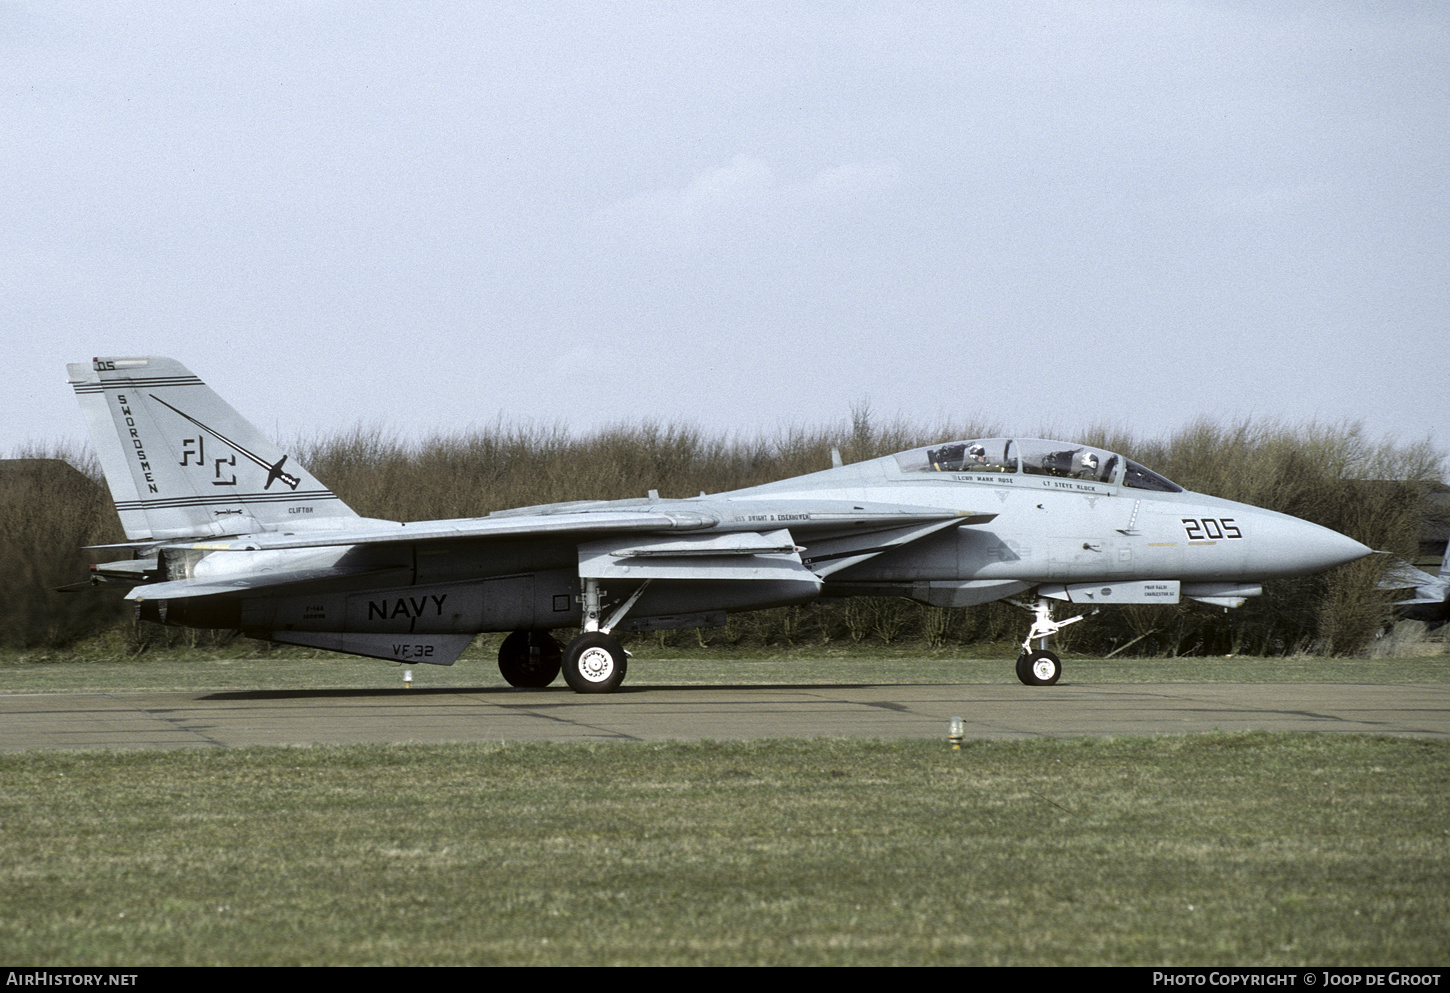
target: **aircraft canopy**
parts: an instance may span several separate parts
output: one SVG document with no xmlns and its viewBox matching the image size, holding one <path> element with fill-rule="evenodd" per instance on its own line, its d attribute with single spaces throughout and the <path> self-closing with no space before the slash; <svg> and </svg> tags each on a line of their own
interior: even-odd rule
<svg viewBox="0 0 1450 993">
<path fill-rule="evenodd" d="M 989 438 L 951 442 L 900 453 L 895 458 L 903 472 L 1017 473 L 1076 479 L 1165 492 L 1181 492 L 1182 488 L 1157 473 L 1109 451 L 1084 445 L 1040 439 Z"/>
</svg>

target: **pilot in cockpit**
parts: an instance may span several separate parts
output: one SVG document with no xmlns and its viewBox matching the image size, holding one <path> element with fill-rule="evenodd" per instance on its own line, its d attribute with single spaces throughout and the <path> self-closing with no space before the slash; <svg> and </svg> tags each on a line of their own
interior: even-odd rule
<svg viewBox="0 0 1450 993">
<path fill-rule="evenodd" d="M 963 466 L 964 470 L 983 472 L 993 472 L 997 473 L 1014 471 L 1013 467 L 989 459 L 985 447 L 981 444 L 972 444 L 967 451 L 967 456 Z"/>
</svg>

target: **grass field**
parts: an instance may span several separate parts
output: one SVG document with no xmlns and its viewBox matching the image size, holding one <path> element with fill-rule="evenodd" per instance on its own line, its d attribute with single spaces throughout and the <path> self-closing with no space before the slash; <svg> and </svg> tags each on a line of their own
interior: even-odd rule
<svg viewBox="0 0 1450 993">
<path fill-rule="evenodd" d="M 956 753 L 936 742 L 785 741 L 720 744 L 306 748 L 0 755 L 0 958 L 38 964 L 1444 964 L 1450 956 L 1450 747 L 1433 741 L 1253 734 L 970 744 Z"/>
<path fill-rule="evenodd" d="M 1216 733 L 1191 737 L 972 742 L 955 754 L 940 741 L 798 740 L 717 743 L 389 746 L 0 754 L 0 960 L 33 964 L 1100 964 L 1445 965 L 1450 948 L 1450 743 L 1377 737 Z M 214 650 L 0 656 L 0 692 L 397 686 L 400 667 L 303 650 L 263 651 L 245 641 Z M 675 657 L 641 643 L 631 670 L 631 685 L 1013 681 L 1007 646 L 982 659 L 877 648 L 838 653 L 707 652 Z M 1067 679 L 1083 681 L 1445 682 L 1450 656 L 1390 659 L 1067 659 Z M 416 686 L 503 685 L 485 643 L 452 668 L 414 667 Z"/>
<path fill-rule="evenodd" d="M 938 742 L 815 740 L 741 743 L 312 748 L 0 755 L 0 959 L 35 964 L 1225 964 L 1444 964 L 1450 956 L 1450 745 L 1419 740 L 1261 734 L 969 744 L 956 754 Z"/>
</svg>

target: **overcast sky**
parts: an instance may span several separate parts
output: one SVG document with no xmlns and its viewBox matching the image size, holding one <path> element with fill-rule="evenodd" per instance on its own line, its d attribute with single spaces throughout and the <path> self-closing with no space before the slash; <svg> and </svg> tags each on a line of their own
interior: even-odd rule
<svg viewBox="0 0 1450 993">
<path fill-rule="evenodd" d="M 1450 447 L 1450 189 L 1450 5 L 1399 3 L 542 3 L 0 3 L 0 319 L 9 352 L 0 393 L 0 454 L 25 443 L 85 435 L 63 364 L 97 355 L 166 354 L 181 360 L 266 431 L 287 440 L 365 423 L 414 438 L 507 420 L 590 429 L 648 419 L 751 434 L 845 420 L 853 403 L 922 424 L 979 418 L 1020 434 L 1112 423 L 1149 437 L 1202 417 L 1362 422 L 1371 434 Z"/>
</svg>

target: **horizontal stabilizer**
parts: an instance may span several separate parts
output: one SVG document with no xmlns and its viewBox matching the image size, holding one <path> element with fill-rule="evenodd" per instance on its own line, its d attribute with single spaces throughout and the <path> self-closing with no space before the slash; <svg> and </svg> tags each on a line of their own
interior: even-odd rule
<svg viewBox="0 0 1450 993">
<path fill-rule="evenodd" d="M 1377 584 L 1380 589 L 1391 590 L 1415 589 L 1415 597 L 1397 601 L 1397 605 L 1407 605 L 1443 602 L 1450 587 L 1450 580 L 1443 574 L 1437 577 L 1415 567 L 1396 557 Z M 1446 558 L 1450 561 L 1450 551 Z"/>
<path fill-rule="evenodd" d="M 1420 591 L 1413 597 L 1394 601 L 1394 606 L 1413 606 L 1429 604 L 1438 604 L 1446 602 L 1447 596 L 1450 592 L 1450 588 L 1441 588 L 1439 595 L 1435 595 L 1435 591 L 1431 590 L 1428 595 Z"/>
<path fill-rule="evenodd" d="M 1380 589 L 1404 589 L 1433 584 L 1439 581 L 1437 577 L 1413 566 L 1402 559 L 1394 558 L 1377 584 Z"/>
<path fill-rule="evenodd" d="M 237 594 L 252 591 L 274 591 L 293 584 L 315 584 L 331 580 L 349 580 L 364 576 L 384 577 L 393 574 L 398 575 L 398 583 L 406 582 L 411 570 L 393 566 L 378 568 L 361 568 L 353 569 L 334 567 L 256 573 L 206 579 L 183 579 L 137 586 L 126 594 L 126 599 L 144 601 L 185 599 L 223 594 Z"/>
</svg>

